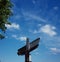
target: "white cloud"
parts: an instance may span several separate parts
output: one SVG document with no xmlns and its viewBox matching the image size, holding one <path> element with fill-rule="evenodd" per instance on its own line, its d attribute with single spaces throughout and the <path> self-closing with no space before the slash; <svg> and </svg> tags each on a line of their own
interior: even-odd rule
<svg viewBox="0 0 60 62">
<path fill-rule="evenodd" d="M 40 27 L 39 28 L 38 30 L 34 30 L 33 32 L 34 34 L 37 33 L 41 33 L 41 32 L 49 35 L 50 36 L 54 36 L 58 34 L 55 32 L 56 27 L 52 26 L 48 24 L 45 25 Z"/>
<path fill-rule="evenodd" d="M 18 39 L 22 41 L 26 41 L 26 37 L 19 37 Z"/>
<path fill-rule="evenodd" d="M 27 41 L 26 40 L 27 37 L 24 36 L 20 37 L 16 36 L 18 35 L 13 35 L 11 36 L 17 40 L 23 41 Z"/>
<path fill-rule="evenodd" d="M 51 35 L 49 36 L 53 36 L 57 34 L 54 30 L 57 29 L 53 26 L 49 25 L 44 25 L 46 26 L 42 26 L 40 30 L 41 32 Z"/>
<path fill-rule="evenodd" d="M 10 25 L 6 24 L 5 27 L 6 25 L 7 29 L 15 29 L 19 30 L 20 28 L 19 24 L 13 23 Z"/>
<path fill-rule="evenodd" d="M 56 48 L 50 48 L 51 51 L 55 54 L 60 53 L 60 49 Z"/>
</svg>

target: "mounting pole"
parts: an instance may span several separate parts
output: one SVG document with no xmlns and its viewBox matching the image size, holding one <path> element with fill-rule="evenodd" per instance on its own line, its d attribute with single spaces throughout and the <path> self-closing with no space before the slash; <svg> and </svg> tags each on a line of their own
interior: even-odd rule
<svg viewBox="0 0 60 62">
<path fill-rule="evenodd" d="M 29 52 L 26 51 L 25 56 L 25 62 L 29 62 Z"/>
<path fill-rule="evenodd" d="M 29 52 L 30 48 L 29 38 L 27 38 L 26 45 L 25 56 L 25 62 L 31 62 L 31 61 L 30 58 L 31 60 Z"/>
<path fill-rule="evenodd" d="M 30 52 L 26 52 L 25 57 L 25 62 L 32 62 L 31 58 L 31 54 L 28 53 Z"/>
</svg>

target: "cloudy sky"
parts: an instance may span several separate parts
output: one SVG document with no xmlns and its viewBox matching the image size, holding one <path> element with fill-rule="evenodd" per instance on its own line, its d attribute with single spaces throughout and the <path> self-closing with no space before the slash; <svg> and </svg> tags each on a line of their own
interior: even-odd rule
<svg viewBox="0 0 60 62">
<path fill-rule="evenodd" d="M 0 62 L 24 62 L 24 56 L 18 56 L 17 54 L 17 50 L 23 46 L 24 46 L 26 42 L 25 43 L 27 36 L 30 40 L 30 42 L 36 39 L 36 38 L 40 38 L 40 40 L 39 47 L 35 50 L 32 52 L 31 53 L 32 58 L 32 62 L 60 62 L 60 0 L 11 0 L 13 4 L 14 5 L 12 9 L 13 14 L 14 15 L 9 18 L 9 19 L 12 24 L 10 25 L 6 25 L 7 29 L 5 34 L 6 38 L 2 40 L 0 40 Z"/>
</svg>

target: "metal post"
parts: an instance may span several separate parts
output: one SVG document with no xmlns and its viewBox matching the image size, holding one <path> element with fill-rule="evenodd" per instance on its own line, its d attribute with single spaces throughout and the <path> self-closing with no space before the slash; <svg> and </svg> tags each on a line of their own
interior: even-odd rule
<svg viewBox="0 0 60 62">
<path fill-rule="evenodd" d="M 32 62 L 31 59 L 31 54 L 28 53 L 30 52 L 26 52 L 25 57 L 25 62 Z"/>
<path fill-rule="evenodd" d="M 26 45 L 25 56 L 25 62 L 30 62 L 29 59 L 29 53 L 30 47 L 29 38 L 27 38 Z"/>
<path fill-rule="evenodd" d="M 25 56 L 25 62 L 29 62 L 29 53 L 30 52 L 26 51 Z"/>
</svg>

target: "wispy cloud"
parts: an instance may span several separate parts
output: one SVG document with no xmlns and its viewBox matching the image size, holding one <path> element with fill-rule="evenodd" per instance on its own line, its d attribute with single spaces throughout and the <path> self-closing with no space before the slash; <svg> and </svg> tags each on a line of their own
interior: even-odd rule
<svg viewBox="0 0 60 62">
<path fill-rule="evenodd" d="M 59 41 L 60 37 L 58 36 L 54 36 L 52 37 L 45 34 L 46 35 L 42 35 L 41 38 L 43 43 L 48 49 L 52 47 L 59 48 L 60 48 L 60 39 Z"/>
<path fill-rule="evenodd" d="M 12 37 L 18 40 L 17 35 L 12 35 Z"/>
<path fill-rule="evenodd" d="M 34 0 L 32 0 L 32 3 L 35 4 L 37 2 Z"/>
<path fill-rule="evenodd" d="M 53 52 L 53 54 L 57 54 L 60 53 L 60 49 L 56 48 L 50 48 L 51 52 Z"/>
<path fill-rule="evenodd" d="M 26 41 L 27 36 L 26 38 L 26 36 L 22 36 L 18 37 L 17 35 L 13 35 L 11 36 L 17 40 L 24 41 Z"/>
<path fill-rule="evenodd" d="M 35 55 L 40 55 L 40 53 L 39 52 L 35 52 Z"/>
<path fill-rule="evenodd" d="M 58 10 L 60 8 L 58 6 L 54 6 L 53 8 L 54 10 Z"/>
<path fill-rule="evenodd" d="M 20 29 L 20 25 L 15 23 L 13 23 L 10 25 L 6 24 L 5 27 L 6 25 L 7 29 L 15 29 L 19 30 Z"/>
<path fill-rule="evenodd" d="M 26 20 L 32 20 L 30 19 L 39 21 L 43 22 L 46 22 L 46 20 L 41 17 L 34 14 L 29 13 L 27 12 L 23 12 L 23 14 Z"/>
</svg>

